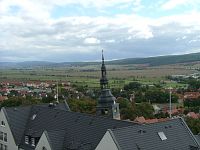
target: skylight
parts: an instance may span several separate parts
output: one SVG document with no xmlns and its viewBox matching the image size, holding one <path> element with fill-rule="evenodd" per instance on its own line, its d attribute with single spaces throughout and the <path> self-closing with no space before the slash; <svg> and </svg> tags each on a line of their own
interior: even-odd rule
<svg viewBox="0 0 200 150">
<path fill-rule="evenodd" d="M 37 115 L 35 114 L 34 114 L 31 119 L 34 120 L 35 119 Z"/>
<path fill-rule="evenodd" d="M 162 141 L 167 140 L 167 138 L 165 134 L 163 133 L 165 132 L 158 132 L 158 134 L 160 138 Z"/>
</svg>

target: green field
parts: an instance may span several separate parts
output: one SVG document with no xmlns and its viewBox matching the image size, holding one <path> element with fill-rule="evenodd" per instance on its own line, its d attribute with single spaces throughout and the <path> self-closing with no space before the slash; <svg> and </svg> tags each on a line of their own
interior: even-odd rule
<svg viewBox="0 0 200 150">
<path fill-rule="evenodd" d="M 91 88 L 99 88 L 100 69 L 101 65 L 91 65 L 87 66 L 81 66 L 59 67 L 43 67 L 20 69 L 0 69 L 0 81 L 28 81 L 32 80 L 49 81 L 69 81 L 74 84 L 82 86 L 87 86 Z M 164 81 L 166 87 L 172 86 L 173 87 L 182 86 L 186 86 L 179 84 L 166 81 L 166 76 L 170 75 L 179 74 L 190 74 L 196 72 L 196 70 L 191 70 L 179 65 L 164 66 L 158 67 L 148 67 L 133 65 L 107 65 L 107 74 L 111 88 L 122 88 L 126 84 L 133 81 L 138 81 L 144 84 L 150 85 L 159 83 Z"/>
</svg>

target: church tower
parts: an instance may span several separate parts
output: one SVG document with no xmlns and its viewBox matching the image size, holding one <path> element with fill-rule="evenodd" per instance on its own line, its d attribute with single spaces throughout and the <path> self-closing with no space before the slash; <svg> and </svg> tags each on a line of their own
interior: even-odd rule
<svg viewBox="0 0 200 150">
<path fill-rule="evenodd" d="M 119 104 L 115 102 L 116 100 L 116 99 L 112 94 L 109 88 L 108 84 L 108 80 L 106 74 L 106 68 L 104 60 L 103 49 L 102 52 L 102 58 L 101 75 L 100 84 L 101 90 L 101 94 L 98 100 L 98 102 L 96 110 L 97 115 L 102 116 L 110 117 L 111 118 L 116 119 L 120 119 Z"/>
</svg>

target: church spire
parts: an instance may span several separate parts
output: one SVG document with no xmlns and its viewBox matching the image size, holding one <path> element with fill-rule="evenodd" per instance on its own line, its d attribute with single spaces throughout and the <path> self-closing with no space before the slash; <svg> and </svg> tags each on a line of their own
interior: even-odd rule
<svg viewBox="0 0 200 150">
<path fill-rule="evenodd" d="M 104 64 L 104 60 L 103 49 L 102 50 L 102 64 Z"/>
<path fill-rule="evenodd" d="M 108 81 L 106 75 L 106 68 L 104 60 L 103 49 L 102 52 L 102 61 L 101 72 L 101 76 L 100 83 L 101 89 L 105 89 L 108 88 Z"/>
<path fill-rule="evenodd" d="M 102 51 L 102 60 L 101 73 L 100 84 L 101 90 L 101 94 L 98 100 L 98 102 L 96 110 L 97 115 L 100 115 L 109 117 L 115 119 L 120 119 L 119 106 L 119 104 L 115 102 L 116 100 L 116 99 L 112 94 L 108 86 L 108 80 L 106 74 L 106 68 L 104 60 L 103 49 Z"/>
</svg>

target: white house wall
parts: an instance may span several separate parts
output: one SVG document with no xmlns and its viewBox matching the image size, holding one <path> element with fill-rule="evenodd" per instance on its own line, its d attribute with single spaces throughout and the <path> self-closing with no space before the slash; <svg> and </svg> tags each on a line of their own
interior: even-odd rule
<svg viewBox="0 0 200 150">
<path fill-rule="evenodd" d="M 118 150 L 118 149 L 109 132 L 110 131 L 107 131 L 98 145 L 95 150 Z"/>
<path fill-rule="evenodd" d="M 3 109 L 1 109 L 0 114 L 0 131 L 4 132 L 2 133 L 7 133 L 7 142 L 0 140 L 0 143 L 4 145 L 7 145 L 7 149 L 10 150 L 18 150 L 18 146 L 16 144 L 14 140 L 14 138 L 12 134 L 11 130 L 5 115 Z M 2 126 L 1 123 L 3 120 L 5 124 L 5 126 Z"/>
<path fill-rule="evenodd" d="M 48 150 L 53 150 L 50 145 L 45 133 L 46 132 L 44 132 L 41 137 L 37 145 L 35 150 L 43 150 L 43 146 L 44 147 Z"/>
</svg>

